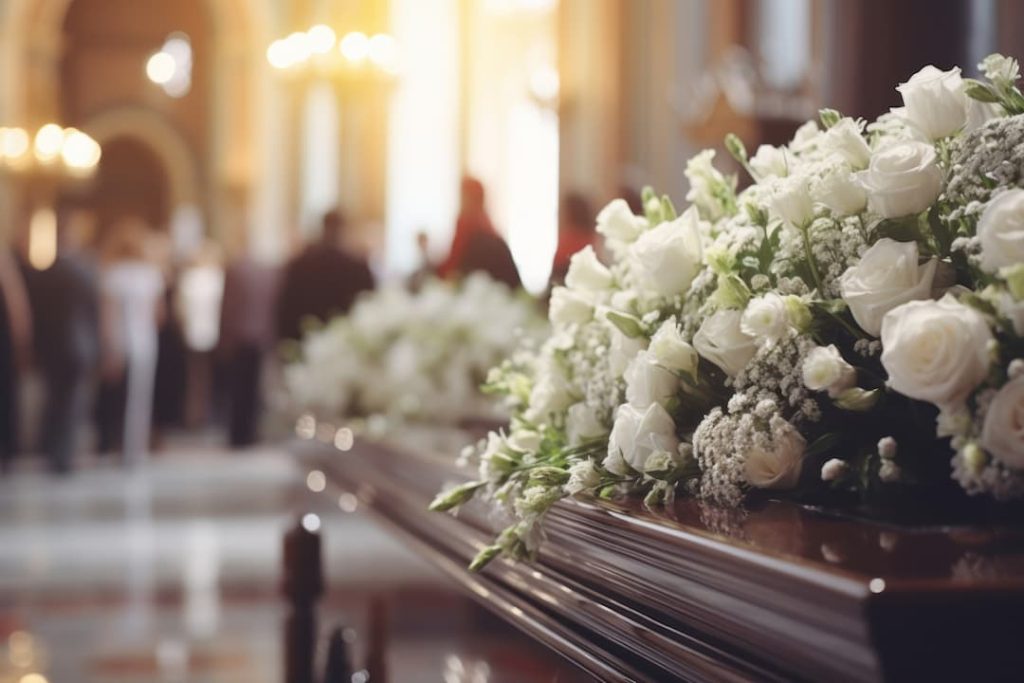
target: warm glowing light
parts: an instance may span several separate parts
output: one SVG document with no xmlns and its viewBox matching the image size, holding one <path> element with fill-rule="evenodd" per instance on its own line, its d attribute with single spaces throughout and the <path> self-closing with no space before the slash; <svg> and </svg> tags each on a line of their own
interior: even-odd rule
<svg viewBox="0 0 1024 683">
<path fill-rule="evenodd" d="M 64 140 L 64 135 L 63 130 L 59 125 L 52 123 L 48 123 L 40 128 L 35 135 L 34 144 L 35 155 L 41 161 L 46 162 L 54 160 L 59 156 Z"/>
<path fill-rule="evenodd" d="M 146 64 L 146 76 L 154 83 L 160 85 L 164 85 L 170 82 L 174 77 L 176 69 L 176 63 L 174 57 L 166 51 L 162 50 L 153 54 L 148 60 Z"/>
<path fill-rule="evenodd" d="M 30 673 L 24 675 L 19 679 L 19 683 L 48 683 L 48 679 L 41 674 L 37 673 Z"/>
<path fill-rule="evenodd" d="M 290 64 L 288 52 L 288 47 L 286 43 L 283 39 L 273 41 L 267 50 L 267 58 L 272 67 L 280 69 L 287 68 Z"/>
<path fill-rule="evenodd" d="M 325 54 L 335 47 L 337 40 L 335 31 L 329 26 L 322 24 L 316 24 L 307 31 L 307 37 L 312 54 Z"/>
<path fill-rule="evenodd" d="M 354 446 L 354 432 L 349 428 L 346 427 L 338 429 L 334 437 L 334 444 L 337 449 L 343 451 L 348 451 Z"/>
<path fill-rule="evenodd" d="M 290 66 L 307 60 L 311 55 L 312 51 L 311 41 L 305 32 L 294 32 L 285 39 Z"/>
<path fill-rule="evenodd" d="M 25 155 L 29 148 L 29 138 L 27 132 L 21 128 L 0 128 L 0 158 L 17 159 Z"/>
<path fill-rule="evenodd" d="M 317 532 L 321 527 L 321 521 L 319 516 L 313 513 L 308 513 L 302 517 L 301 523 L 304 528 L 311 533 Z"/>
<path fill-rule="evenodd" d="M 338 505 L 341 510 L 347 513 L 354 513 L 358 508 L 358 499 L 354 494 L 347 492 L 340 494 L 338 501 Z"/>
<path fill-rule="evenodd" d="M 64 143 L 60 153 L 65 165 L 74 170 L 90 170 L 98 165 L 101 155 L 101 149 L 99 144 L 88 135 L 74 128 L 65 129 Z"/>
<path fill-rule="evenodd" d="M 321 470 L 311 470 L 307 476 L 306 483 L 310 491 L 317 493 L 324 491 L 326 487 L 326 476 Z"/>
<path fill-rule="evenodd" d="M 551 103 L 557 100 L 560 89 L 560 81 L 558 72 L 551 65 L 546 65 L 536 69 L 530 74 L 529 81 L 529 86 L 531 94 L 539 101 L 543 103 Z"/>
<path fill-rule="evenodd" d="M 316 433 L 317 425 L 315 417 L 309 414 L 300 416 L 297 421 L 295 430 L 298 437 L 304 439 L 313 439 Z"/>
<path fill-rule="evenodd" d="M 371 61 L 379 67 L 386 71 L 393 72 L 397 71 L 398 65 L 398 49 L 396 40 L 391 36 L 387 34 L 376 34 L 368 41 L 368 54 Z"/>
<path fill-rule="evenodd" d="M 344 36 L 339 45 L 339 49 L 342 55 L 348 60 L 352 62 L 360 62 L 366 59 L 370 50 L 370 40 L 363 32 L 351 32 Z"/>
<path fill-rule="evenodd" d="M 44 270 L 50 267 L 56 259 L 57 253 L 57 225 L 55 212 L 50 208 L 39 209 L 32 215 L 30 223 L 28 257 L 30 263 L 36 270 Z"/>
</svg>

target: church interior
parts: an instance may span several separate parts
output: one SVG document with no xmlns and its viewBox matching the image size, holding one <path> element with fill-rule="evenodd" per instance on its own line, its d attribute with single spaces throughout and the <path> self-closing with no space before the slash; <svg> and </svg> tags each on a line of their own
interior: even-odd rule
<svg viewBox="0 0 1024 683">
<path fill-rule="evenodd" d="M 635 499 L 600 518 L 587 503 L 548 512 L 541 560 L 499 559 L 476 575 L 463 567 L 486 543 L 488 515 L 473 507 L 433 524 L 425 491 L 453 486 L 456 457 L 509 419 L 485 415 L 476 387 L 511 353 L 510 339 L 562 305 L 578 249 L 615 254 L 593 229 L 601 208 L 620 197 L 638 215 L 650 210 L 648 185 L 680 208 L 693 199 L 689 161 L 707 147 L 724 173 L 742 176 L 751 165 L 725 143 L 729 133 L 748 150 L 785 144 L 824 109 L 869 122 L 901 104 L 897 85 L 928 64 L 980 79 L 979 63 L 991 52 L 1024 58 L 1024 3 L 999 0 L 0 0 L 0 585 L 0 683 L 444 681 L 450 683 L 619 680 L 901 680 L 844 641 L 848 677 L 833 678 L 815 656 L 783 661 L 742 649 L 744 629 L 681 606 L 668 617 L 642 602 L 599 600 L 609 584 L 678 597 L 703 590 L 675 586 L 706 549 L 699 541 L 669 564 L 668 537 L 688 529 L 685 515 L 665 523 L 665 538 L 624 532 L 624 519 L 645 514 Z M 783 544 L 828 530 L 769 505 L 743 533 L 753 545 Z M 316 364 L 310 330 L 351 334 L 328 320 L 347 311 L 369 339 L 348 357 Z M 879 548 L 814 542 L 819 563 L 842 556 L 836 586 L 872 564 Z M 442 349 L 430 335 L 457 313 L 488 329 L 496 356 L 456 329 Z M 444 392 L 430 389 L 408 365 L 433 352 L 451 356 Z M 317 382 L 328 417 L 293 408 L 297 396 Z M 1022 552 L 1001 587 L 1021 605 Z M 468 275 L 478 270 L 518 291 L 494 293 Z M 743 608 L 753 621 L 772 610 L 767 599 Z M 464 276 L 469 302 L 446 287 Z M 398 341 L 386 330 L 404 325 L 417 333 Z M 628 565 L 644 544 L 655 560 Z M 368 347 L 387 343 L 391 351 L 379 362 Z M 465 390 L 449 376 L 476 372 Z M 596 547 L 622 560 L 600 564 Z M 406 462 L 387 449 L 422 455 Z M 624 535 L 615 550 L 604 533 Z M 638 630 L 613 625 L 625 615 Z"/>
</svg>

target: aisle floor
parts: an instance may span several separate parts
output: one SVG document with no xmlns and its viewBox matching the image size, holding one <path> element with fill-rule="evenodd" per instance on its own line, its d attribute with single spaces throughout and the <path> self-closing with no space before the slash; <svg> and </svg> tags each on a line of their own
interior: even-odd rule
<svg viewBox="0 0 1024 683">
<path fill-rule="evenodd" d="M 363 631 L 369 601 L 374 595 L 403 605 L 402 623 L 395 625 L 389 655 L 394 662 L 393 680 L 414 681 L 555 680 L 564 666 L 545 654 L 509 657 L 509 638 L 477 608 L 456 595 L 435 570 L 359 513 L 347 514 L 308 492 L 304 477 L 284 449 L 265 447 L 238 454 L 207 447 L 181 445 L 153 457 L 148 468 L 132 473 L 113 463 L 87 459 L 70 478 L 55 479 L 27 463 L 0 483 L 0 681 L 43 681 L 24 675 L 38 671 L 51 683 L 128 683 L 159 681 L 276 683 L 281 680 L 281 627 L 285 608 L 277 593 L 282 533 L 301 515 L 314 510 L 323 520 L 330 591 L 322 611 L 324 627 L 346 622 Z M 512 673 L 506 677 L 487 664 L 505 657 Z"/>
</svg>

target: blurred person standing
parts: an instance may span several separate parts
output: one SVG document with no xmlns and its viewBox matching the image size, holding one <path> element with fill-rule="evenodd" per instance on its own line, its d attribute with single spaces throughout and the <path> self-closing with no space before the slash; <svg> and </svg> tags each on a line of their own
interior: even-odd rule
<svg viewBox="0 0 1024 683">
<path fill-rule="evenodd" d="M 243 229 L 241 238 L 234 241 L 239 254 L 229 262 L 225 272 L 222 302 L 220 312 L 220 335 L 218 352 L 225 367 L 228 413 L 228 435 L 230 447 L 241 448 L 255 444 L 259 437 L 259 419 L 262 409 L 262 380 L 265 357 L 273 342 L 274 332 L 273 305 L 278 273 L 273 267 L 257 262 L 246 249 Z"/>
<path fill-rule="evenodd" d="M 34 353 L 44 388 L 44 400 L 38 440 L 41 450 L 46 454 L 51 471 L 62 474 L 70 471 L 87 418 L 91 391 L 99 361 L 100 343 L 99 282 L 94 263 L 83 250 L 94 227 L 94 217 L 91 212 L 78 208 L 64 208 L 60 212 L 57 230 L 57 257 L 45 270 L 27 270 L 26 274 L 35 330 Z"/>
<path fill-rule="evenodd" d="M 28 363 L 32 333 L 32 322 L 30 305 L 25 285 L 16 258 L 5 245 L 0 245 L 0 472 L 6 471 L 18 449 L 20 379 Z"/>
<path fill-rule="evenodd" d="M 333 210 L 324 215 L 321 236 L 290 261 L 284 268 L 275 313 L 277 336 L 279 340 L 299 340 L 302 335 L 304 318 L 313 317 L 323 321 L 334 315 L 347 313 L 359 293 L 375 288 L 374 278 L 366 260 L 350 253 L 341 247 L 346 221 L 340 210 Z"/>
<path fill-rule="evenodd" d="M 101 283 L 104 305 L 105 350 L 108 354 L 104 363 L 106 382 L 124 386 L 123 421 L 123 450 L 126 462 L 133 466 L 143 463 L 149 447 L 158 345 L 158 324 L 164 314 L 163 295 L 165 288 L 164 275 L 152 251 L 150 229 L 140 219 L 128 218 L 114 225 L 104 252 L 104 264 Z"/>
<path fill-rule="evenodd" d="M 220 248 L 214 243 L 207 241 L 202 244 L 188 264 L 178 275 L 174 311 L 180 323 L 187 350 L 186 376 L 185 424 L 191 428 L 206 425 L 212 414 L 215 367 L 213 353 L 217 346 L 220 332 L 220 318 L 225 282 L 225 275 Z"/>
<path fill-rule="evenodd" d="M 507 244 L 495 229 L 486 208 L 485 190 L 483 184 L 475 178 L 467 176 L 462 179 L 460 195 L 460 209 L 448 258 L 438 267 L 438 275 L 447 278 L 463 276 L 475 271 L 482 271 L 513 288 L 521 287 L 520 276 Z"/>
<path fill-rule="evenodd" d="M 590 203 L 581 192 L 567 192 L 563 197 L 559 209 L 558 245 L 553 260 L 550 280 L 552 285 L 562 285 L 568 270 L 571 258 L 574 254 L 588 246 L 595 246 L 596 238 L 596 226 Z"/>
<path fill-rule="evenodd" d="M 437 268 L 431 258 L 429 251 L 429 238 L 428 233 L 424 230 L 418 230 L 415 237 L 417 251 L 420 257 L 420 266 L 407 277 L 407 285 L 410 290 L 414 292 L 418 291 L 423 285 L 428 280 L 436 275 Z"/>
</svg>

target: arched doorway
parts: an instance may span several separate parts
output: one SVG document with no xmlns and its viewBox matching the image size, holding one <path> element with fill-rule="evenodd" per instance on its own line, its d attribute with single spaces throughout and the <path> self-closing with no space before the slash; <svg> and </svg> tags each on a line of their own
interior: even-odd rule
<svg viewBox="0 0 1024 683">
<path fill-rule="evenodd" d="M 118 136 L 105 142 L 102 158 L 91 194 L 91 204 L 95 209 L 100 230 L 104 230 L 120 219 L 127 217 L 138 217 L 154 228 L 166 229 L 170 219 L 170 196 L 167 172 L 157 154 L 144 142 L 129 136 Z"/>
</svg>

